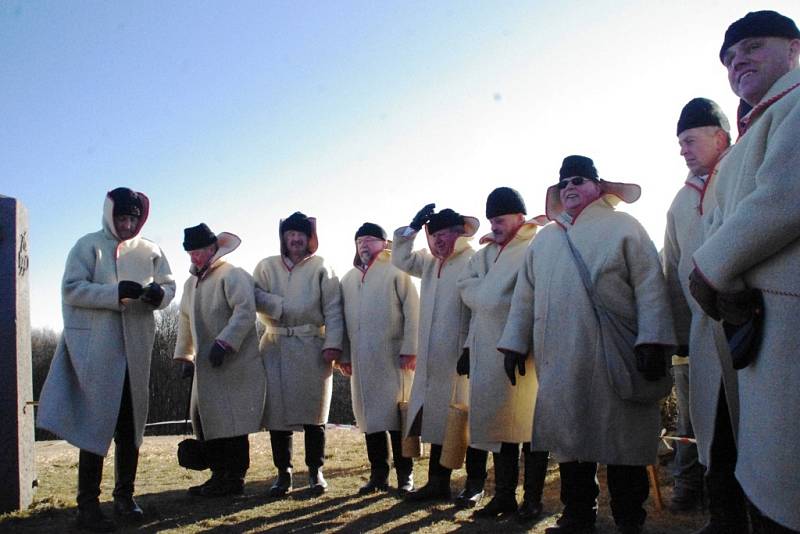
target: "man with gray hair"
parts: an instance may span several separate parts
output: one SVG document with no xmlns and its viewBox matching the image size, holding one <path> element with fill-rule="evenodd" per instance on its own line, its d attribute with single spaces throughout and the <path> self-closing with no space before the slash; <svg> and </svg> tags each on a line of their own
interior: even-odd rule
<svg viewBox="0 0 800 534">
<path fill-rule="evenodd" d="M 751 519 L 755 532 L 790 532 L 800 530 L 800 478 L 797 473 L 800 450 L 800 427 L 786 422 L 800 420 L 800 330 L 796 325 L 800 310 L 800 282 L 798 278 L 800 259 L 800 153 L 797 147 L 800 134 L 800 32 L 794 21 L 774 11 L 751 12 L 728 27 L 719 56 L 727 71 L 732 91 L 752 108 L 739 122 L 740 138 L 721 162 L 717 176 L 712 176 L 702 209 L 709 218 L 704 242 L 692 255 L 695 267 L 689 277 L 691 293 L 709 317 L 722 321 L 731 352 L 734 367 L 739 369 L 739 413 L 737 478 L 750 504 Z"/>
<path fill-rule="evenodd" d="M 690 172 L 668 211 L 663 253 L 664 267 L 678 337 L 679 355 L 672 358 L 678 406 L 677 432 L 683 437 L 697 437 L 699 446 L 689 443 L 677 443 L 673 467 L 674 485 L 671 507 L 673 511 L 687 510 L 695 507 L 702 492 L 703 465 L 707 467 L 706 480 L 709 493 L 711 524 L 722 526 L 729 532 L 737 532 L 747 527 L 741 489 L 733 476 L 736 459 L 736 451 L 734 439 L 738 410 L 736 374 L 730 362 L 721 328 L 704 314 L 689 292 L 688 276 L 693 267 L 691 256 L 703 241 L 702 200 L 712 171 L 730 144 L 729 125 L 727 118 L 715 102 L 704 98 L 695 98 L 688 102 L 681 111 L 676 130 L 681 153 Z"/>
</svg>

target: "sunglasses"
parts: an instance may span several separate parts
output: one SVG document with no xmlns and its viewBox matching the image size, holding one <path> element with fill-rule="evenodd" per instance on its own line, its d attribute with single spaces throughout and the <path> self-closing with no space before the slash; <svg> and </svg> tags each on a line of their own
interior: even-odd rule
<svg viewBox="0 0 800 534">
<path fill-rule="evenodd" d="M 582 185 L 585 181 L 589 181 L 598 182 L 598 180 L 579 176 L 576 176 L 571 178 L 559 181 L 557 185 L 559 190 L 565 189 L 570 183 L 576 186 Z"/>
</svg>

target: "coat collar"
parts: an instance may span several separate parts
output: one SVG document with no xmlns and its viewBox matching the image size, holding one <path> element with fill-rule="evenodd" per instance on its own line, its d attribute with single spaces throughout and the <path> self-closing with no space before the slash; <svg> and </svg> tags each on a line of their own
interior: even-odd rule
<svg viewBox="0 0 800 534">
<path fill-rule="evenodd" d="M 192 264 L 190 268 L 190 274 L 198 277 L 198 282 L 204 279 L 214 270 L 225 262 L 222 257 L 232 252 L 238 248 L 241 243 L 241 239 L 234 234 L 227 232 L 222 232 L 217 235 L 218 250 L 209 262 L 209 267 L 201 272 Z"/>
<path fill-rule="evenodd" d="M 316 221 L 316 217 L 307 217 L 311 225 L 311 235 L 308 240 L 308 247 L 309 253 L 306 259 L 314 255 L 318 249 L 318 241 Z M 284 242 L 282 234 L 281 236 L 280 228 L 285 219 L 280 219 L 278 227 L 279 237 L 279 241 L 281 256 L 288 259 L 288 254 Z"/>
<path fill-rule="evenodd" d="M 102 223 L 102 227 L 105 234 L 109 237 L 119 242 L 122 241 L 117 234 L 113 219 L 114 202 L 111 197 L 107 195 L 104 201 Z M 139 219 L 138 227 L 136 229 L 134 235 L 131 239 L 135 238 L 139 234 L 149 215 L 149 199 L 144 193 L 136 192 L 140 199 L 142 204 L 142 213 Z"/>
<path fill-rule="evenodd" d="M 795 68 L 787 73 L 777 80 L 764 96 L 759 103 L 755 106 L 743 117 L 739 121 L 739 137 L 741 138 L 758 118 L 773 104 L 794 90 L 800 88 L 800 68 Z"/>
<path fill-rule="evenodd" d="M 614 210 L 619 201 L 614 202 L 608 194 L 597 199 L 585 207 L 583 211 L 579 214 L 581 221 L 592 218 L 594 214 L 598 213 L 605 210 Z M 563 210 L 554 221 L 563 228 L 567 230 L 576 224 L 577 217 L 574 219 L 565 212 Z"/>
<path fill-rule="evenodd" d="M 640 197 L 641 193 L 641 187 L 637 184 L 618 182 L 614 182 L 600 179 L 601 196 L 598 200 L 602 199 L 611 206 L 615 206 L 621 201 L 625 202 L 629 204 L 636 202 Z M 548 220 L 560 222 L 567 221 L 571 219 L 566 213 L 561 203 L 558 185 L 554 184 L 548 188 L 546 195 L 546 216 Z M 598 201 L 596 200 L 590 206 Z"/>
<path fill-rule="evenodd" d="M 475 217 L 463 215 L 464 223 L 465 233 L 459 237 L 457 239 L 454 245 L 454 249 L 450 257 L 446 258 L 444 262 L 470 247 L 469 243 L 477 232 L 480 226 L 479 220 Z M 428 249 L 433 255 L 433 241 L 432 234 L 428 233 L 427 225 L 424 225 L 428 245 Z M 438 262 L 443 260 L 437 258 Z"/>
</svg>

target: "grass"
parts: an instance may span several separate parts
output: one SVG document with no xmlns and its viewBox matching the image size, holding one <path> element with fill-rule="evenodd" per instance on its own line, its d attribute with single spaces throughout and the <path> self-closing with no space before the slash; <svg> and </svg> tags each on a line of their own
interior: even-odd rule
<svg viewBox="0 0 800 534">
<path fill-rule="evenodd" d="M 545 517 L 534 525 L 520 525 L 513 519 L 500 522 L 492 520 L 473 521 L 471 511 L 457 510 L 450 502 L 423 506 L 406 504 L 393 493 L 359 496 L 356 491 L 367 480 L 369 472 L 362 434 L 345 428 L 333 428 L 328 431 L 325 474 L 330 486 L 325 496 L 314 498 L 306 490 L 307 472 L 303 464 L 302 436 L 296 434 L 294 450 L 295 488 L 286 499 L 272 500 L 265 496 L 275 473 L 271 460 L 268 433 L 251 434 L 251 467 L 248 473 L 244 495 L 233 498 L 207 499 L 189 497 L 185 489 L 206 480 L 208 473 L 189 471 L 178 466 L 175 454 L 180 436 L 147 437 L 141 450 L 137 486 L 137 500 L 146 512 L 145 523 L 136 527 L 121 528 L 120 532 L 200 532 L 209 533 L 248 532 L 366 532 L 396 533 L 421 531 L 430 533 L 459 532 L 542 532 L 554 523 L 560 511 L 558 471 L 552 460 L 545 490 Z M 38 489 L 30 509 L 0 516 L 0 531 L 20 533 L 60 532 L 74 530 L 78 451 L 63 441 L 36 442 Z M 650 534 L 679 534 L 692 532 L 704 524 L 705 517 L 700 511 L 679 515 L 654 510 L 652 495 L 647 504 L 648 516 L 646 532 Z M 600 470 L 601 494 L 598 534 L 615 532 L 608 505 L 603 469 Z M 101 501 L 109 515 L 113 475 L 113 448 L 105 462 Z M 420 486 L 427 480 L 427 457 L 415 461 L 415 479 Z M 660 470 L 662 494 L 668 500 L 671 485 L 666 469 Z M 464 484 L 464 469 L 454 472 L 452 486 L 455 494 Z M 491 469 L 487 489 L 493 492 Z"/>
</svg>

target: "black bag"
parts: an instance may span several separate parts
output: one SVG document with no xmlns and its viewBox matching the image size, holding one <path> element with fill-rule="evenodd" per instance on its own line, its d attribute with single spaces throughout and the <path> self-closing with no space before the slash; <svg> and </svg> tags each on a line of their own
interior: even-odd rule
<svg viewBox="0 0 800 534">
<path fill-rule="evenodd" d="M 192 438 L 188 438 L 181 441 L 178 445 L 178 461 L 179 465 L 185 468 L 200 471 L 208 469 L 209 465 L 207 455 L 206 442 Z"/>
<path fill-rule="evenodd" d="M 179 442 L 177 455 L 179 465 L 185 468 L 200 471 L 208 469 L 209 465 L 206 445 L 205 441 L 192 438 L 187 438 Z M 189 397 L 186 410 L 185 421 L 187 428 L 190 423 L 189 414 L 190 416 L 191 395 L 193 379 L 190 380 Z"/>
<path fill-rule="evenodd" d="M 748 295 L 752 309 L 752 314 L 749 320 L 738 326 L 723 320 L 723 328 L 728 343 L 734 369 L 739 370 L 743 369 L 749 365 L 755 360 L 761 345 L 764 314 L 763 297 L 760 290 L 755 289 L 748 289 Z"/>
</svg>

